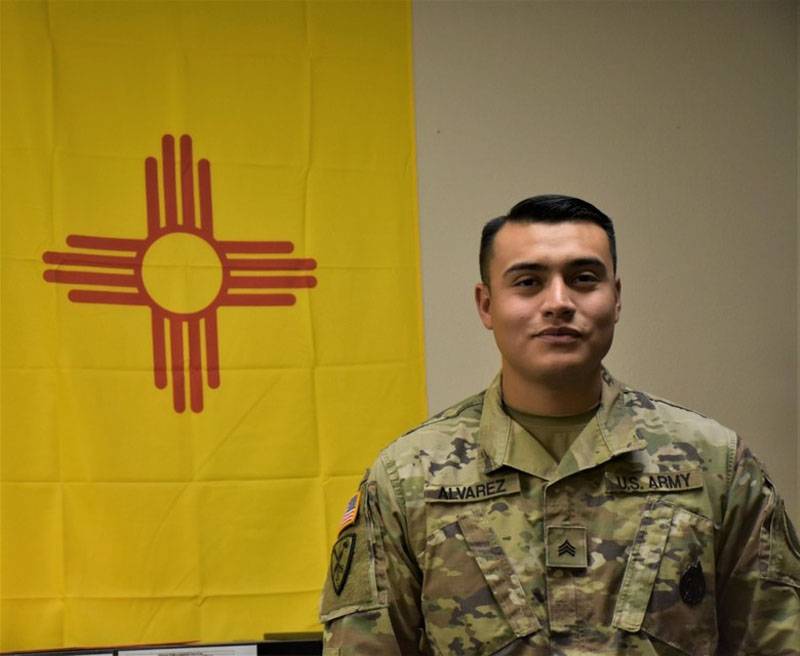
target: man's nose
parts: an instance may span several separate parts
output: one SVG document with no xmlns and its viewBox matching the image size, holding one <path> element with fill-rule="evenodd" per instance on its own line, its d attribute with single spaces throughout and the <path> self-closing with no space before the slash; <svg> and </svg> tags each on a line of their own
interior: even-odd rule
<svg viewBox="0 0 800 656">
<path fill-rule="evenodd" d="M 564 280 L 559 278 L 554 278 L 544 291 L 545 295 L 542 311 L 546 317 L 570 318 L 574 313 L 576 308 L 571 296 L 571 290 Z"/>
</svg>

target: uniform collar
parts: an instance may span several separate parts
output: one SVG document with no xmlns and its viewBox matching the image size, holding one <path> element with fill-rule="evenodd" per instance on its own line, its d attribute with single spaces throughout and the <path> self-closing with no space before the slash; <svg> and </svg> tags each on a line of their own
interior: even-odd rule
<svg viewBox="0 0 800 656">
<path fill-rule="evenodd" d="M 633 412 L 624 405 L 621 385 L 603 368 L 601 402 L 597 412 L 571 446 L 560 463 L 556 463 L 546 450 L 504 411 L 501 390 L 501 375 L 496 377 L 485 393 L 480 425 L 480 440 L 486 459 L 486 473 L 494 471 L 503 466 L 508 466 L 549 481 L 558 480 L 577 472 L 599 465 L 620 454 L 643 448 L 646 442 L 637 436 Z"/>
</svg>

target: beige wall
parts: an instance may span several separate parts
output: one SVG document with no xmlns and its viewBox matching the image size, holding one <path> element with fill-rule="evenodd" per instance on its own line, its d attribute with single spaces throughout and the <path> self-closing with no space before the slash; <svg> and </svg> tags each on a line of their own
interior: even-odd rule
<svg viewBox="0 0 800 656">
<path fill-rule="evenodd" d="M 526 195 L 553 192 L 582 196 L 609 213 L 617 223 L 623 292 L 623 317 L 607 365 L 623 380 L 710 415 L 739 431 L 763 460 L 798 517 L 798 226 L 798 109 L 797 7 L 795 2 L 578 2 L 415 2 L 414 37 L 419 186 L 429 399 L 432 412 L 485 386 L 499 365 L 491 337 L 480 327 L 472 303 L 472 284 L 477 280 L 477 245 L 480 225 Z"/>
</svg>

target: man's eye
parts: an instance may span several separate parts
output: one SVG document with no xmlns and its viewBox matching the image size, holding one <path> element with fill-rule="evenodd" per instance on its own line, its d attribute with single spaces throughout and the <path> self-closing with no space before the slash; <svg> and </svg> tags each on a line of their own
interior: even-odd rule
<svg viewBox="0 0 800 656">
<path fill-rule="evenodd" d="M 596 274 L 589 272 L 584 272 L 577 275 L 573 279 L 575 283 L 585 285 L 590 284 L 594 284 L 600 281 Z"/>
<path fill-rule="evenodd" d="M 536 285 L 538 281 L 534 278 L 530 277 L 524 277 L 518 279 L 514 281 L 513 285 L 516 287 L 531 287 Z"/>
</svg>

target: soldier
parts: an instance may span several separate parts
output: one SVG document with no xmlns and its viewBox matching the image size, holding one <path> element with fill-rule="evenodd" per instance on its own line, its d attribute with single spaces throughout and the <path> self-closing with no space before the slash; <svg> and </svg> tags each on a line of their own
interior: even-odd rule
<svg viewBox="0 0 800 656">
<path fill-rule="evenodd" d="M 441 654 L 465 655 L 626 654 L 800 654 L 800 545 L 781 500 L 765 472 L 734 432 L 699 414 L 620 384 L 602 367 L 621 309 L 613 224 L 605 214 L 584 200 L 560 196 L 538 196 L 523 201 L 484 227 L 480 250 L 481 283 L 475 287 L 475 300 L 482 324 L 493 332 L 501 357 L 501 372 L 487 390 L 440 413 L 388 446 L 378 457 L 348 505 L 333 552 L 321 604 L 326 655 Z"/>
</svg>

